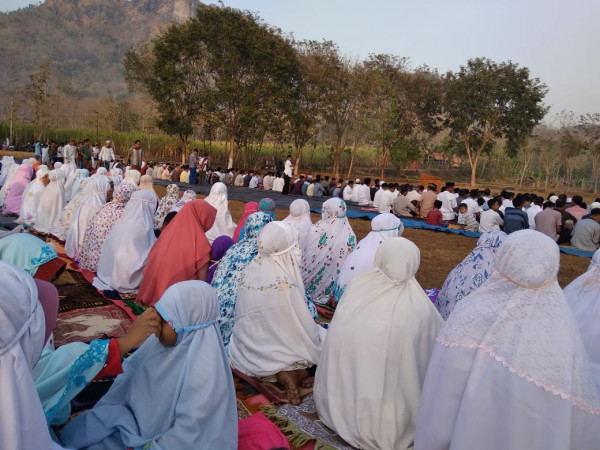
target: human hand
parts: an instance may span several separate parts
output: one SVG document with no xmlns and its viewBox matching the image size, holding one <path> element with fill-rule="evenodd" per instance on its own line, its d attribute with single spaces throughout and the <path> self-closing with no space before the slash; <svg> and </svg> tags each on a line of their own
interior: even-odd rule
<svg viewBox="0 0 600 450">
<path fill-rule="evenodd" d="M 162 323 L 160 316 L 154 308 L 148 308 L 134 321 L 125 335 L 121 338 L 117 339 L 121 356 L 125 355 L 129 351 L 142 345 L 145 340 L 152 334 L 154 334 L 158 337 L 160 336 Z"/>
</svg>

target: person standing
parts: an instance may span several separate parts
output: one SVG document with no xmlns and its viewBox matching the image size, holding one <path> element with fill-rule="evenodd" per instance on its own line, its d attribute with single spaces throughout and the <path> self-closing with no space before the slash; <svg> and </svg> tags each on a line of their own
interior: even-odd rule
<svg viewBox="0 0 600 450">
<path fill-rule="evenodd" d="M 128 158 L 131 169 L 140 171 L 141 169 L 142 162 L 145 161 L 143 155 L 143 151 L 141 147 L 141 140 L 136 140 L 131 148 L 130 147 Z"/>
<path fill-rule="evenodd" d="M 207 153 L 204 153 L 204 155 L 200 160 L 198 165 L 199 167 L 199 184 L 202 185 L 207 184 L 206 181 L 206 174 L 208 167 L 209 163 L 209 159 Z"/>
<path fill-rule="evenodd" d="M 197 175 L 198 153 L 198 149 L 194 149 L 191 154 L 189 160 L 189 183 L 192 184 L 196 184 L 197 182 Z"/>
<path fill-rule="evenodd" d="M 38 140 L 37 140 L 34 145 L 35 158 L 37 161 L 41 161 L 42 154 L 41 150 L 42 146 L 40 141 Z"/>
<path fill-rule="evenodd" d="M 75 165 L 76 150 L 75 141 L 73 138 L 68 141 L 68 145 L 63 146 L 63 150 L 64 162 L 66 163 L 70 163 L 74 165 Z"/>
<path fill-rule="evenodd" d="M 284 174 L 284 187 L 282 193 L 285 195 L 289 195 L 290 181 L 293 175 L 293 171 L 294 167 L 292 163 L 292 156 L 288 155 L 285 163 Z"/>
<path fill-rule="evenodd" d="M 99 144 L 95 143 L 92 148 L 91 163 L 92 169 L 96 170 L 97 166 L 98 157 L 100 150 Z"/>
<path fill-rule="evenodd" d="M 79 150 L 81 168 L 83 168 L 87 169 L 90 167 L 91 155 L 91 143 L 89 139 L 84 139 L 83 144 Z"/>
<path fill-rule="evenodd" d="M 110 140 L 106 140 L 104 145 L 100 151 L 99 156 L 102 166 L 106 168 L 106 170 L 110 170 L 110 166 L 111 162 L 115 161 L 115 157 L 113 148 Z"/>
</svg>

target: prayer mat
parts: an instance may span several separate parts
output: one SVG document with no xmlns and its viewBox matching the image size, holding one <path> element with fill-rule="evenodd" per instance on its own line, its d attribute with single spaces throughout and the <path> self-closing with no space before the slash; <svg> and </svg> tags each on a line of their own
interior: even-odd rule
<svg viewBox="0 0 600 450">
<path fill-rule="evenodd" d="M 286 395 L 286 389 L 277 383 L 260 380 L 248 376 L 234 369 L 232 369 L 233 374 L 250 385 L 251 386 L 266 397 L 270 401 L 277 404 L 287 403 L 289 402 Z M 312 393 L 313 389 L 311 388 L 304 388 L 299 386 L 298 389 L 301 400 Z"/>
<path fill-rule="evenodd" d="M 59 313 L 54 331 L 55 346 L 59 347 L 68 343 L 75 342 L 84 342 L 88 343 L 95 339 L 120 338 L 126 333 L 132 322 L 131 318 L 120 308 L 114 305 L 109 305 L 93 308 L 74 310 L 63 313 Z"/>
<path fill-rule="evenodd" d="M 56 248 L 57 254 L 59 258 L 66 262 L 68 270 L 79 271 L 79 267 L 71 258 L 67 256 L 65 251 L 64 242 L 58 241 L 55 237 L 47 236 L 46 242 L 52 243 Z"/>
<path fill-rule="evenodd" d="M 104 291 L 97 289 L 91 285 L 95 276 L 93 272 L 83 269 L 81 273 L 83 277 L 90 285 L 96 291 L 109 302 L 123 309 L 133 321 L 136 317 L 144 312 L 148 307 L 135 301 L 137 294 L 121 294 L 116 291 Z"/>
<path fill-rule="evenodd" d="M 328 305 L 324 304 L 319 304 L 315 303 L 315 306 L 320 317 L 320 318 L 325 319 L 326 322 L 330 322 L 332 320 L 334 313 L 335 309 Z"/>
<path fill-rule="evenodd" d="M 303 447 L 311 441 L 315 441 L 314 450 L 330 450 L 335 449 L 352 450 L 353 448 L 347 443 L 334 431 L 329 428 L 321 422 L 317 414 L 313 396 L 309 395 L 300 405 L 296 406 L 286 404 L 277 408 L 273 405 L 263 407 L 263 412 L 267 418 L 277 425 L 286 436 L 291 445 L 295 447 Z"/>
<path fill-rule="evenodd" d="M 67 267 L 67 262 L 61 258 L 57 257 L 49 261 L 38 267 L 34 278 L 44 281 L 51 282 L 55 279 L 59 278 L 62 273 Z"/>
<path fill-rule="evenodd" d="M 110 305 L 111 303 L 98 294 L 97 290 L 88 284 L 79 272 L 65 271 L 55 284 L 59 292 L 59 313 L 63 313 L 74 310 L 92 308 Z"/>
<path fill-rule="evenodd" d="M 252 414 L 240 399 L 236 399 L 237 404 L 238 420 L 244 419 L 252 416 Z"/>
</svg>

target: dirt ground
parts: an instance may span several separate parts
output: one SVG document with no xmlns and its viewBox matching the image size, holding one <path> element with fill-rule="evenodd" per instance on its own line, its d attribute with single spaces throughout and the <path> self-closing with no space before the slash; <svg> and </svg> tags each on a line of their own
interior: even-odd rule
<svg viewBox="0 0 600 450">
<path fill-rule="evenodd" d="M 406 228 L 402 236 L 412 241 L 419 247 L 421 254 L 421 264 L 417 275 L 417 279 L 423 288 L 441 288 L 449 272 L 469 254 L 476 245 L 477 239 L 454 234 L 424 230 Z M 558 278 L 560 285 L 564 287 L 588 269 L 590 262 L 588 258 L 561 253 L 561 265 Z M 370 221 L 361 219 L 349 219 L 358 240 L 366 236 L 370 230 Z M 244 203 L 240 201 L 229 200 L 230 210 L 233 219 L 236 223 L 243 215 Z M 289 214 L 288 210 L 276 209 L 277 220 L 282 220 Z M 155 186 L 158 196 L 162 197 L 165 193 L 165 188 L 161 186 Z M 320 219 L 320 215 L 312 213 L 311 216 L 313 223 Z M 197 195 L 198 199 L 205 196 Z"/>
</svg>

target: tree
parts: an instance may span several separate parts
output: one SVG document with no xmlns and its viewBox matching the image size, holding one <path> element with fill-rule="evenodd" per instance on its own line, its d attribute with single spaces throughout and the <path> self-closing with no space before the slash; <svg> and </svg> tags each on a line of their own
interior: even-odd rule
<svg viewBox="0 0 600 450">
<path fill-rule="evenodd" d="M 171 24 L 152 44 L 129 50 L 124 57 L 125 76 L 131 90 L 143 90 L 158 104 L 158 117 L 157 126 L 167 134 L 178 136 L 182 144 L 184 156 L 187 152 L 187 142 L 201 113 L 210 100 L 210 92 L 212 81 L 208 73 L 207 62 L 208 55 L 204 43 L 195 38 L 195 29 L 190 21 L 180 24 Z"/>
<path fill-rule="evenodd" d="M 33 107 L 34 114 L 32 121 L 35 129 L 36 139 L 41 140 L 49 124 L 50 112 L 49 104 L 50 96 L 48 89 L 49 82 L 52 72 L 52 65 L 50 61 L 47 61 L 38 67 L 38 71 L 29 74 L 30 83 L 27 87 L 27 91 L 30 97 Z"/>
<path fill-rule="evenodd" d="M 288 127 L 292 138 L 296 155 L 296 161 L 294 167 L 294 176 L 299 173 L 303 151 L 306 145 L 316 134 L 322 125 L 324 110 L 324 100 L 328 90 L 330 72 L 328 63 L 333 54 L 337 55 L 338 49 L 331 41 L 318 42 L 314 41 L 303 41 L 295 44 L 296 50 L 301 72 L 301 79 L 292 92 L 292 101 L 287 116 Z"/>
<path fill-rule="evenodd" d="M 576 159 L 583 151 L 585 147 L 583 142 L 576 133 L 569 129 L 562 129 L 560 132 L 559 145 L 561 158 L 564 164 L 566 175 L 567 193 L 571 186 L 573 172 Z"/>
<path fill-rule="evenodd" d="M 413 151 L 414 134 L 420 131 L 426 133 L 438 128 L 439 116 L 439 101 L 435 101 L 437 91 L 439 96 L 439 90 L 435 85 L 435 81 L 440 79 L 426 69 L 413 72 L 408 71 L 409 63 L 408 58 L 401 58 L 391 55 L 371 55 L 364 64 L 369 92 L 366 106 L 371 123 L 372 140 L 378 144 L 381 150 L 380 165 L 381 172 L 380 177 L 384 178 L 385 170 L 391 158 L 391 149 L 394 148 L 396 161 L 403 164 L 422 158 Z M 401 154 L 406 149 L 406 154 Z"/>
<path fill-rule="evenodd" d="M 592 183 L 595 195 L 598 193 L 598 183 L 600 176 L 600 113 L 588 114 L 580 116 L 578 127 L 582 132 L 587 144 L 587 148 L 592 162 Z"/>
<path fill-rule="evenodd" d="M 530 78 L 529 69 L 510 62 L 497 63 L 485 58 L 470 59 L 457 73 L 449 72 L 445 75 L 446 91 L 444 102 L 446 125 L 450 130 L 451 137 L 462 144 L 471 168 L 471 186 L 475 186 L 478 166 L 482 153 L 490 150 L 497 139 L 505 139 L 507 153 L 515 154 L 536 125 L 543 119 L 548 110 L 542 102 L 547 90 L 546 86 L 536 78 Z"/>
<path fill-rule="evenodd" d="M 422 158 L 422 154 L 419 145 L 414 139 L 406 138 L 400 138 L 391 144 L 389 151 L 390 151 L 390 159 L 396 168 L 398 172 L 404 171 L 409 164 Z"/>
<path fill-rule="evenodd" d="M 229 168 L 237 156 L 239 143 L 251 140 L 250 133 L 258 133 L 259 137 L 270 128 L 281 128 L 281 122 L 290 103 L 293 91 L 300 78 L 300 69 L 293 46 L 282 36 L 280 31 L 263 23 L 257 15 L 227 7 L 199 4 L 196 15 L 190 23 L 194 39 L 203 44 L 206 50 L 206 62 L 211 81 L 211 103 L 213 112 L 223 125 L 227 133 L 229 144 Z"/>
</svg>

